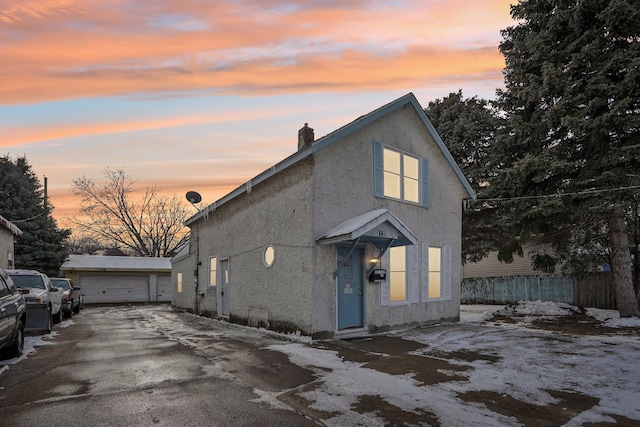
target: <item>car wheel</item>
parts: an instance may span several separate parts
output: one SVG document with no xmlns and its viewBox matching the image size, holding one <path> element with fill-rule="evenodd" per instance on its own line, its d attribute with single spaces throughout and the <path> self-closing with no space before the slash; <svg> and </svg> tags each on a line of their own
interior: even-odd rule
<svg viewBox="0 0 640 427">
<path fill-rule="evenodd" d="M 71 319 L 73 317 L 74 311 L 72 307 L 68 312 L 65 313 L 67 318 Z M 73 302 L 72 300 L 71 306 L 73 307 Z"/>
<path fill-rule="evenodd" d="M 61 321 L 62 311 L 61 307 L 57 313 L 53 315 L 53 323 L 57 324 L 58 323 Z"/>
<path fill-rule="evenodd" d="M 15 333 L 14 341 L 8 351 L 10 357 L 18 357 L 22 354 L 24 347 L 24 326 L 21 320 L 19 320 L 17 326 L 16 335 Z"/>
</svg>

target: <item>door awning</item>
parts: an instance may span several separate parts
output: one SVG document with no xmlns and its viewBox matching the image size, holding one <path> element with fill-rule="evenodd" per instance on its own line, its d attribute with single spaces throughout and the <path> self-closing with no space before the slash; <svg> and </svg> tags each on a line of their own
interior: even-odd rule
<svg viewBox="0 0 640 427">
<path fill-rule="evenodd" d="M 416 244 L 416 239 L 412 232 L 395 216 L 389 211 L 385 209 L 371 211 L 343 222 L 317 241 L 319 245 L 323 245 L 347 242 L 372 243 L 381 250 L 390 247 L 412 245 Z"/>
</svg>

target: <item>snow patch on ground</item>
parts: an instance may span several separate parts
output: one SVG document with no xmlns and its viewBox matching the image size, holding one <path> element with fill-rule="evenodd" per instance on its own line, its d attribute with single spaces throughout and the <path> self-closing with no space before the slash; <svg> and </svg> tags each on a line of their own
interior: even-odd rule
<svg viewBox="0 0 640 427">
<path fill-rule="evenodd" d="M 487 321 L 493 319 L 495 315 L 511 317 L 517 317 L 524 322 L 542 318 L 550 318 L 564 316 L 568 316 L 583 311 L 579 308 L 570 304 L 545 301 L 523 301 L 513 305 L 461 305 L 460 312 L 460 323 L 474 323 Z M 620 318 L 618 310 L 609 310 L 593 308 L 585 308 L 586 314 L 592 317 L 606 327 L 613 328 L 640 328 L 640 318 L 636 317 L 626 318 Z"/>
<path fill-rule="evenodd" d="M 14 358 L 0 360 L 0 374 L 5 371 L 8 370 L 10 365 L 13 365 L 21 361 L 26 359 L 29 355 L 36 352 L 36 347 L 48 345 L 55 345 L 55 342 L 49 341 L 53 339 L 57 334 L 55 331 L 48 334 L 43 335 L 31 336 L 25 336 L 24 348 L 21 356 Z"/>
<path fill-rule="evenodd" d="M 301 397 L 309 401 L 312 408 L 334 415 L 324 422 L 328 425 L 384 425 L 385 421 L 373 413 L 361 414 L 353 409 L 359 396 L 375 395 L 406 412 L 424 411 L 433 413 L 442 425 L 507 426 L 519 425 L 519 421 L 491 411 L 481 404 L 465 402 L 459 396 L 471 391 L 494 392 L 507 395 L 533 406 L 547 406 L 561 403 L 549 392 L 578 393 L 597 399 L 597 405 L 577 415 L 565 425 L 577 426 L 592 422 L 614 422 L 612 414 L 640 421 L 640 373 L 637 362 L 640 351 L 640 337 L 632 335 L 592 336 L 575 336 L 543 330 L 532 330 L 523 325 L 537 318 L 555 318 L 581 312 L 579 308 L 567 304 L 536 301 L 509 306 L 462 306 L 459 324 L 420 328 L 395 335 L 403 339 L 417 341 L 426 346 L 412 354 L 431 357 L 436 353 L 451 363 L 467 366 L 469 370 L 442 373 L 465 377 L 462 381 L 454 379 L 427 386 L 418 383 L 411 374 L 393 375 L 367 368 L 363 364 L 343 360 L 333 351 L 318 349 L 295 343 L 268 346 L 273 350 L 285 353 L 293 363 L 314 371 L 318 377 L 318 386 L 311 390 L 300 393 Z M 616 312 L 609 310 L 588 310 L 589 315 L 603 319 L 606 325 L 639 326 L 638 319 L 620 319 Z M 489 324 L 494 315 L 518 317 L 524 324 Z M 446 356 L 458 353 L 476 353 L 487 357 L 467 362 Z"/>
<path fill-rule="evenodd" d="M 636 317 L 624 318 L 620 318 L 619 312 L 616 310 L 607 310 L 592 308 L 587 308 L 586 310 L 589 315 L 593 317 L 597 320 L 601 322 L 606 326 L 611 328 L 630 327 L 640 327 L 640 318 Z"/>
</svg>

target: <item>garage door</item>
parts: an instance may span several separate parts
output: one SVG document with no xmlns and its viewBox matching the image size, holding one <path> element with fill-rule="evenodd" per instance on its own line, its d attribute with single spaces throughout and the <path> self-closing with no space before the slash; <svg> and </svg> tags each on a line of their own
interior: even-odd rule
<svg viewBox="0 0 640 427">
<path fill-rule="evenodd" d="M 145 275 L 79 275 L 79 281 L 85 303 L 107 303 L 130 302 L 149 302 L 149 277 Z"/>
<path fill-rule="evenodd" d="M 171 302 L 172 290 L 171 275 L 157 275 L 158 295 L 158 299 L 156 299 L 160 302 Z"/>
</svg>

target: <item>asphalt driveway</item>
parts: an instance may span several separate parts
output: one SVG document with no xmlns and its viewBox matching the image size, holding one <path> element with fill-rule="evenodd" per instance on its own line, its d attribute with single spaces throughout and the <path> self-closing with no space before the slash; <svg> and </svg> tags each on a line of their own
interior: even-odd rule
<svg viewBox="0 0 640 427">
<path fill-rule="evenodd" d="M 23 426 L 44 425 L 130 425 L 205 426 L 228 425 L 388 425 L 479 426 L 640 425 L 640 337 L 636 329 L 607 329 L 587 317 L 545 318 L 523 324 L 520 318 L 504 317 L 481 322 L 441 325 L 347 341 L 308 342 L 304 337 L 281 335 L 174 311 L 166 305 L 90 306 L 73 319 L 61 323 L 50 337 L 29 337 L 39 343 L 35 351 L 14 364 L 0 360 L 0 419 L 3 425 Z"/>
</svg>

